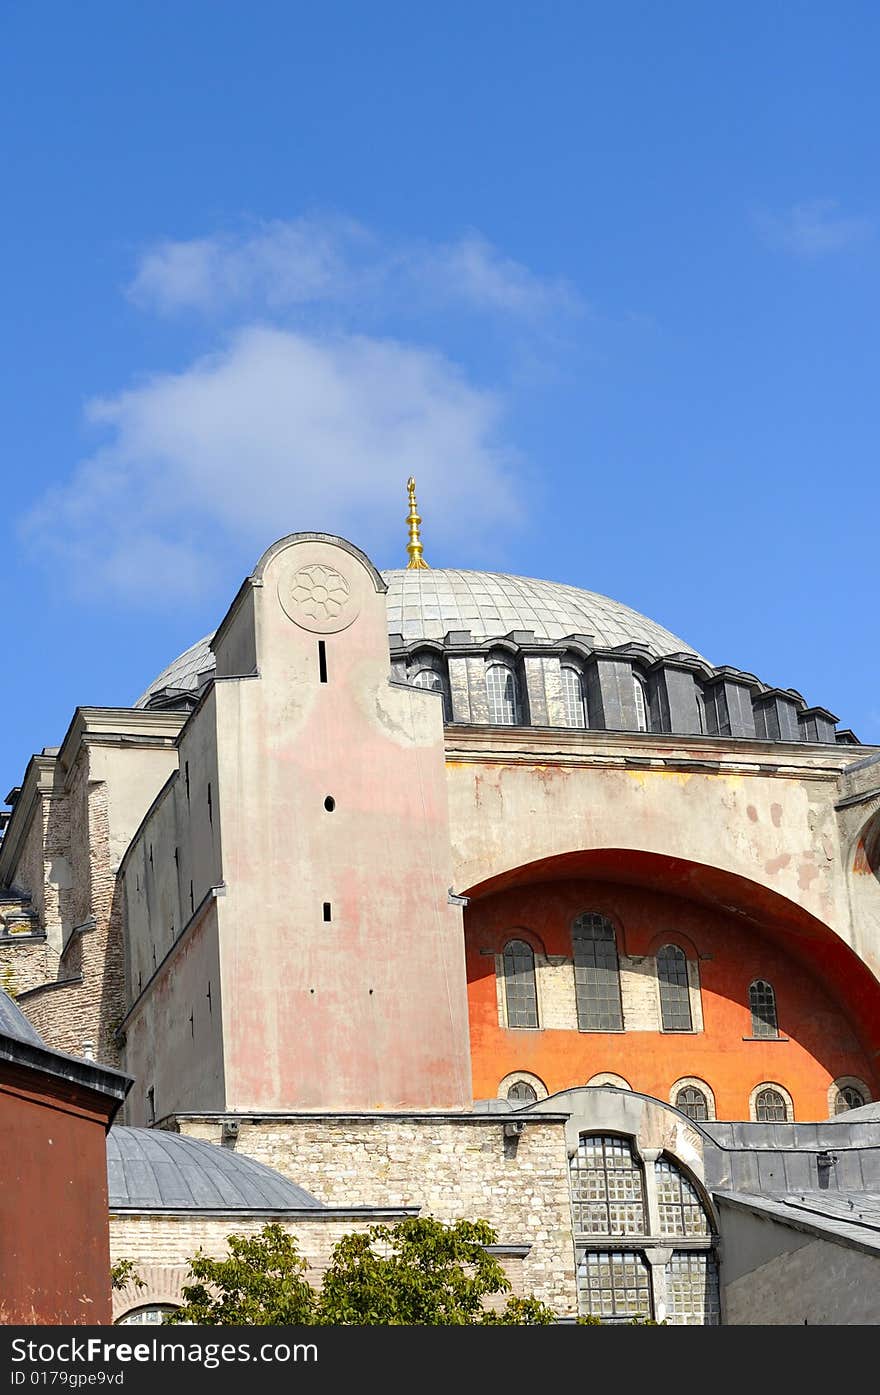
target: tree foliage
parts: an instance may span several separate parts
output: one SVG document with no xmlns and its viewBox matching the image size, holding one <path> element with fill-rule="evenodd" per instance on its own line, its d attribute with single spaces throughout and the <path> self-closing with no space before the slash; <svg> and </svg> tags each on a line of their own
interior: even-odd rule
<svg viewBox="0 0 880 1395">
<path fill-rule="evenodd" d="M 221 1325 L 546 1325 L 556 1320 L 552 1311 L 533 1297 L 510 1297 L 510 1285 L 498 1260 L 484 1248 L 496 1242 L 496 1234 L 485 1221 L 460 1221 L 450 1226 L 428 1217 L 405 1219 L 392 1226 L 376 1225 L 363 1232 L 347 1234 L 336 1244 L 321 1289 L 312 1288 L 305 1279 L 306 1263 L 298 1252 L 295 1240 L 276 1223 L 265 1225 L 258 1236 L 229 1235 L 227 1258 L 215 1260 L 200 1251 L 189 1261 L 191 1282 L 183 1288 L 184 1304 L 165 1322 Z M 485 1300 L 495 1295 L 508 1295 L 501 1310 L 486 1310 Z"/>
</svg>

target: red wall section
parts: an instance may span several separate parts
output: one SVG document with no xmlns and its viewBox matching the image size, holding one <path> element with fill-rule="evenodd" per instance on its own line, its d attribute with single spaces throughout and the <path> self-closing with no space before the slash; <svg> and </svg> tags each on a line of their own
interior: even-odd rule
<svg viewBox="0 0 880 1395">
<path fill-rule="evenodd" d="M 0 1082 L 0 1131 L 8 1144 L 3 1156 L 3 1177 L 0 1189 L 0 1321 L 4 1324 L 108 1324 L 111 1320 L 110 1268 L 105 1116 L 82 1107 L 59 1081 L 42 1093 L 35 1087 L 33 1074 L 4 1065 Z"/>
<path fill-rule="evenodd" d="M 671 1085 L 684 1076 L 699 1076 L 714 1090 L 718 1119 L 748 1119 L 751 1089 L 763 1081 L 781 1083 L 792 1096 L 796 1120 L 820 1120 L 828 1117 L 828 1086 L 842 1075 L 861 1078 L 877 1098 L 877 1079 L 847 1015 L 845 1004 L 834 1000 L 822 984 L 820 962 L 814 974 L 772 939 L 772 934 L 725 913 L 658 892 L 610 883 L 578 880 L 517 887 L 471 901 L 465 918 L 474 1094 L 477 1099 L 497 1096 L 500 1079 L 519 1069 L 538 1075 L 550 1093 L 585 1082 L 602 1070 L 621 1074 L 633 1088 L 668 1102 Z M 653 954 L 667 940 L 678 942 L 690 957 L 698 953 L 704 1029 L 700 1034 L 647 1031 L 604 1033 L 549 1029 L 506 1029 L 499 1026 L 493 952 L 520 933 L 547 954 L 571 957 L 571 923 L 584 910 L 605 914 L 617 926 L 619 955 Z M 768 979 L 776 992 L 780 1040 L 752 1041 L 747 987 L 756 978 Z"/>
</svg>

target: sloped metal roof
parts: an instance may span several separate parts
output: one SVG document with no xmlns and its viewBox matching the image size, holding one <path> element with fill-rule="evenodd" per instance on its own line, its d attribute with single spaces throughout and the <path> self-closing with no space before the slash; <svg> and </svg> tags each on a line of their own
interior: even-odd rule
<svg viewBox="0 0 880 1395">
<path fill-rule="evenodd" d="M 168 1210 L 265 1212 L 324 1208 L 315 1197 L 267 1166 L 224 1147 L 160 1129 L 149 1129 L 120 1126 L 110 1129 L 107 1140 L 109 1202 L 111 1210 Z"/>
</svg>

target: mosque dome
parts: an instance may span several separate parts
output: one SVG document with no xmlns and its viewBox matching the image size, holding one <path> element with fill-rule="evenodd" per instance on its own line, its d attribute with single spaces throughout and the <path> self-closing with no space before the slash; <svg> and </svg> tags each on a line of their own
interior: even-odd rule
<svg viewBox="0 0 880 1395">
<path fill-rule="evenodd" d="M 442 640 L 450 631 L 468 631 L 477 644 L 518 631 L 533 632 L 536 641 L 552 643 L 574 634 L 592 636 L 595 647 L 612 648 L 630 643 L 644 646 L 654 659 L 678 653 L 703 658 L 693 647 L 656 622 L 625 605 L 603 595 L 565 584 L 493 572 L 453 569 L 402 569 L 384 570 L 389 635 L 401 635 L 407 645 L 420 639 Z M 134 705 L 143 708 L 161 689 L 194 690 L 216 666 L 208 635 L 186 650 L 155 679 Z"/>
</svg>

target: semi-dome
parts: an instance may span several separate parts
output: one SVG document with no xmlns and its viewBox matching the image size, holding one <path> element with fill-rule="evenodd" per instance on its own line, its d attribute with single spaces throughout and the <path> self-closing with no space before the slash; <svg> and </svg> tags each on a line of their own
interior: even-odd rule
<svg viewBox="0 0 880 1395">
<path fill-rule="evenodd" d="M 623 604 L 597 593 L 560 583 L 500 573 L 454 569 L 391 569 L 381 573 L 387 587 L 388 634 L 401 635 L 407 644 L 422 638 L 441 641 L 449 631 L 469 631 L 475 642 L 501 637 L 515 631 L 532 632 L 537 641 L 553 642 L 574 634 L 591 635 L 596 647 L 614 647 L 630 643 L 643 644 L 654 658 L 683 653 L 702 658 L 694 648 L 658 623 Z M 194 690 L 215 665 L 208 635 L 186 650 L 156 678 L 134 706 L 143 707 L 162 689 Z"/>
<path fill-rule="evenodd" d="M 275 1170 L 224 1147 L 164 1130 L 114 1126 L 107 1135 L 107 1153 L 109 1200 L 111 1210 L 276 1211 L 323 1208 L 320 1201 Z"/>
</svg>

